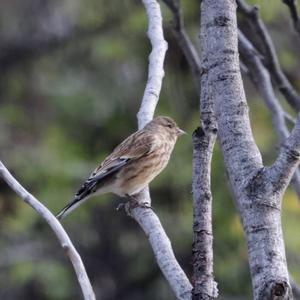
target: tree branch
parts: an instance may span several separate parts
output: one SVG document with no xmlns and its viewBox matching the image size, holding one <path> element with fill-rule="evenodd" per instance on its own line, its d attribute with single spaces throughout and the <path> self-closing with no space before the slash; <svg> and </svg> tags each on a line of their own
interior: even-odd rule
<svg viewBox="0 0 300 300">
<path fill-rule="evenodd" d="M 0 176 L 11 188 L 14 191 L 42 217 L 48 224 L 54 232 L 66 254 L 70 259 L 75 271 L 85 300 L 94 300 L 96 299 L 91 285 L 82 261 L 80 256 L 73 245 L 69 237 L 60 223 L 52 213 L 41 203 L 32 195 L 22 187 L 6 168 L 0 160 Z"/>
<path fill-rule="evenodd" d="M 289 183 L 299 164 L 300 160 L 300 115 L 299 113 L 296 124 L 293 129 L 291 133 L 284 143 L 280 149 L 280 153 L 277 158 L 273 165 L 269 169 L 269 174 L 272 179 L 274 186 L 276 183 L 278 192 L 283 193 Z"/>
<path fill-rule="evenodd" d="M 262 62 L 260 56 L 258 52 L 251 43 L 244 35 L 240 30 L 239 32 L 239 49 L 244 61 L 245 61 L 247 66 L 250 71 L 251 78 L 254 83 L 258 88 L 263 98 L 266 105 L 269 109 L 271 113 L 273 125 L 277 134 L 280 145 L 284 143 L 290 134 L 285 122 L 287 114 L 283 109 L 280 104 L 274 92 L 269 72 L 265 67 Z M 300 173 L 298 169 L 296 169 L 292 181 L 292 185 L 299 199 L 300 199 Z"/>
<path fill-rule="evenodd" d="M 297 9 L 297 5 L 296 0 L 282 0 L 283 3 L 287 5 L 290 11 L 290 13 L 293 23 L 295 29 L 299 36 L 300 38 L 300 18 Z"/>
<path fill-rule="evenodd" d="M 132 209 L 129 206 L 129 215 L 137 221 L 147 236 L 154 253 L 157 262 L 162 272 L 169 283 L 177 298 L 181 300 L 190 300 L 192 287 L 186 275 L 178 263 L 176 259 L 172 248 L 171 243 L 162 226 L 159 219 L 152 209 L 141 207 L 139 206 Z M 149 188 L 145 189 L 134 198 L 141 203 L 150 202 Z"/>
<path fill-rule="evenodd" d="M 282 70 L 278 59 L 274 45 L 265 25 L 259 16 L 259 11 L 257 6 L 252 7 L 245 3 L 244 0 L 237 0 L 238 6 L 239 11 L 247 18 L 249 25 L 253 32 L 253 36 L 259 38 L 259 43 L 264 58 L 264 62 L 278 86 L 280 91 L 284 96 L 291 107 L 297 111 L 299 111 L 300 107 L 300 97 L 296 90 L 293 87 Z"/>
<path fill-rule="evenodd" d="M 194 284 L 193 295 L 193 299 L 215 299 L 218 295 L 217 284 L 214 280 L 213 271 L 213 243 L 212 220 L 211 214 L 212 210 L 212 200 L 210 184 L 210 173 L 212 153 L 216 138 L 217 130 L 217 126 L 212 99 L 208 97 L 208 90 L 207 81 L 201 77 L 202 70 L 199 56 L 194 46 L 188 36 L 185 30 L 183 16 L 179 0 L 163 0 L 173 13 L 173 33 L 179 46 L 186 58 L 197 86 L 200 100 L 200 111 L 202 124 L 202 128 L 195 131 L 193 135 L 193 144 L 194 148 L 193 159 L 193 196 L 194 224 L 193 229 L 194 233 L 193 244 L 193 267 L 194 271 L 193 280 Z"/>
<path fill-rule="evenodd" d="M 162 18 L 161 14 L 160 7 L 156 0 L 142 0 L 147 12 L 149 22 L 148 31 L 148 36 L 150 40 L 152 46 L 152 50 L 149 59 L 149 63 L 148 78 L 142 101 L 140 109 L 137 115 L 139 128 L 143 128 L 148 122 L 152 120 L 156 106 L 157 105 L 162 84 L 162 80 L 164 76 L 164 71 L 163 66 L 164 62 L 165 54 L 167 50 L 167 43 L 163 36 L 162 22 Z"/>
<path fill-rule="evenodd" d="M 256 86 L 258 86 L 259 90 L 263 97 L 265 103 L 271 112 L 272 116 L 273 125 L 275 128 L 279 138 L 280 142 L 282 142 L 286 139 L 289 134 L 288 130 L 285 123 L 285 116 L 284 112 L 277 99 L 273 89 L 270 76 L 268 71 L 263 64 L 261 60 L 258 52 L 251 43 L 240 30 L 238 34 L 239 42 L 239 49 L 244 61 L 246 65 L 251 72 L 251 78 L 254 82 Z"/>
<path fill-rule="evenodd" d="M 137 207 L 131 208 L 129 203 L 127 211 L 129 215 L 137 221 L 144 231 L 148 238 L 159 266 L 169 283 L 177 298 L 181 300 L 190 300 L 192 287 L 186 275 L 178 263 L 175 257 L 169 240 L 158 218 L 151 208 Z M 142 0 L 146 9 L 149 23 L 148 28 L 148 34 L 152 47 L 152 51 L 149 57 L 149 64 L 148 79 L 139 111 L 137 115 L 139 129 L 143 128 L 153 117 L 155 109 L 159 99 L 164 73 L 163 67 L 164 59 L 167 48 L 167 44 L 163 36 L 162 23 L 162 19 L 160 7 L 156 0 Z M 151 201 L 148 186 L 135 197 L 141 203 L 146 203 L 151 206 Z"/>
<path fill-rule="evenodd" d="M 176 40 L 186 59 L 191 69 L 198 91 L 200 91 L 201 68 L 200 59 L 198 54 L 185 29 L 184 24 L 184 20 L 180 4 L 180 0 L 163 0 L 169 8 L 173 14 L 173 29 L 172 31 Z"/>
<path fill-rule="evenodd" d="M 193 137 L 193 202 L 194 214 L 193 229 L 194 233 L 193 246 L 193 258 L 194 280 L 193 299 L 195 300 L 206 299 L 208 300 L 218 298 L 218 293 L 217 284 L 214 280 L 213 271 L 213 243 L 212 220 L 212 198 L 210 177 L 211 175 L 211 162 L 216 136 L 214 132 L 205 133 L 201 127 L 195 130 Z"/>
</svg>

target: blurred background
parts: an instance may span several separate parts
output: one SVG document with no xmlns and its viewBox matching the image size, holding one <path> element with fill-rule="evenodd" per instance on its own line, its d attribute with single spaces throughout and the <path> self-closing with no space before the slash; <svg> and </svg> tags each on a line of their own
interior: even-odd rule
<svg viewBox="0 0 300 300">
<path fill-rule="evenodd" d="M 100 161 L 126 136 L 137 129 L 136 118 L 146 81 L 150 45 L 146 36 L 147 20 L 141 1 L 65 0 L 12 0 L 0 2 L 0 146 L 1 160 L 20 182 L 55 214 L 71 199 L 83 181 Z M 97 296 L 107 300 L 151 300 L 175 299 L 156 263 L 146 237 L 134 221 L 115 209 L 122 200 L 112 195 L 106 195 L 89 201 L 65 219 L 63 224 L 82 257 Z M 72 268 L 52 232 L 41 218 L 0 180 L 0 299 L 10 300 L 21 299 L 65 300 L 83 298 Z M 171 29 L 171 15 L 162 2 L 165 36 L 169 44 L 165 66 L 166 73 L 156 115 L 164 114 L 172 117 L 190 134 L 180 138 L 167 169 L 151 185 L 153 206 L 168 234 L 179 262 L 191 278 L 192 212 L 191 177 L 192 169 L 192 152 L 191 133 L 199 124 L 199 101 L 196 88 L 185 58 L 175 42 Z M 220 150 L 216 146 L 212 169 L 215 274 L 221 294 L 220 299 L 251 299 L 251 285 L 243 231 L 232 200 Z M 250 1 L 260 5 L 262 16 L 273 38 L 282 66 L 295 87 L 300 91 L 300 42 L 292 27 L 287 8 L 279 1 L 263 1 Z M 254 134 L 266 164 L 272 163 L 277 151 L 277 140 L 272 127 L 270 115 L 252 83 L 244 79 Z M 283 212 L 283 223 L 289 268 L 296 281 L 300 282 L 300 204 L 292 190 L 288 189 L 285 196 Z M 187 30 L 198 48 L 199 1 L 183 0 L 183 5 Z M 278 93 L 284 106 L 289 109 Z"/>
</svg>

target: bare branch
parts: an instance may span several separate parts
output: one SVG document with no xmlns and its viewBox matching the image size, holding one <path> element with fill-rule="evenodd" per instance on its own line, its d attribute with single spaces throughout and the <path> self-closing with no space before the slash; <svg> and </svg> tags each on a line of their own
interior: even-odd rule
<svg viewBox="0 0 300 300">
<path fill-rule="evenodd" d="M 300 38 L 300 18 L 298 13 L 297 8 L 296 0 L 282 0 L 282 2 L 286 4 L 288 7 L 289 8 L 291 17 L 293 22 L 294 27 L 296 31 L 299 35 Z"/>
<path fill-rule="evenodd" d="M 184 24 L 183 14 L 182 13 L 180 4 L 180 0 L 163 0 L 172 12 L 173 14 L 173 33 L 176 40 L 178 44 L 185 56 L 190 67 L 195 81 L 199 92 L 200 90 L 200 80 L 201 70 L 200 59 L 198 54 L 185 29 Z"/>
<path fill-rule="evenodd" d="M 280 149 L 280 153 L 278 157 L 270 169 L 269 168 L 270 174 L 271 179 L 272 177 L 273 182 L 278 184 L 277 190 L 283 193 L 289 183 L 299 164 L 300 160 L 300 115 L 299 113 L 296 124 L 293 129 L 291 133 L 284 143 Z"/>
<path fill-rule="evenodd" d="M 193 229 L 194 233 L 193 244 L 193 258 L 194 280 L 193 298 L 194 300 L 201 299 L 206 299 L 208 300 L 218 298 L 218 293 L 217 284 L 214 280 L 213 271 L 213 243 L 212 220 L 212 198 L 210 177 L 211 171 L 211 162 L 213 150 L 216 138 L 216 133 L 210 132 L 205 133 L 201 128 L 195 130 L 193 137 L 193 202 L 194 214 Z"/>
<path fill-rule="evenodd" d="M 284 110 L 284 115 L 286 120 L 290 122 L 291 124 L 295 125 L 296 121 L 296 119 L 290 115 L 290 114 L 285 111 Z"/>
<path fill-rule="evenodd" d="M 178 44 L 186 58 L 197 86 L 200 99 L 200 110 L 203 129 L 198 129 L 194 132 L 193 137 L 194 152 L 193 155 L 193 203 L 194 217 L 193 260 L 193 267 L 194 271 L 193 280 L 194 284 L 193 295 L 193 299 L 215 299 L 218 295 L 217 284 L 214 280 L 213 271 L 213 243 L 212 220 L 211 214 L 212 210 L 212 200 L 210 184 L 210 173 L 212 153 L 216 138 L 217 128 L 212 99 L 208 97 L 206 80 L 201 80 L 201 67 L 200 58 L 194 46 L 188 36 L 185 30 L 183 16 L 179 0 L 163 0 L 173 13 L 173 32 Z M 199 88 L 202 83 L 202 89 Z"/>
<path fill-rule="evenodd" d="M 253 31 L 253 35 L 259 38 L 262 49 L 262 53 L 264 58 L 264 62 L 269 70 L 271 74 L 278 86 L 280 91 L 285 97 L 288 103 L 298 112 L 300 108 L 300 97 L 296 90 L 293 87 L 282 70 L 277 56 L 273 42 L 271 38 L 265 25 L 259 16 L 259 11 L 257 6 L 252 7 L 245 3 L 244 0 L 237 0 L 239 11 L 249 20 L 249 24 Z"/>
<path fill-rule="evenodd" d="M 249 71 L 247 67 L 241 59 L 240 60 L 240 69 L 242 74 L 244 74 L 249 75 Z"/>
<path fill-rule="evenodd" d="M 275 95 L 271 81 L 270 75 L 268 71 L 263 64 L 261 60 L 260 56 L 257 51 L 248 39 L 244 35 L 240 30 L 239 33 L 239 47 L 241 54 L 244 59 L 251 74 L 251 78 L 260 91 L 263 97 L 265 103 L 269 109 L 271 113 L 272 117 L 273 125 L 277 134 L 280 144 L 283 144 L 289 135 L 289 131 L 286 125 L 285 120 L 287 117 L 290 121 L 291 119 L 290 115 L 284 111 Z M 293 177 L 292 181 L 292 185 L 299 199 L 300 199 L 300 173 L 297 168 Z"/>
<path fill-rule="evenodd" d="M 186 300 L 191 299 L 191 293 L 192 287 L 188 279 L 178 263 L 172 249 L 171 243 L 162 226 L 159 219 L 152 209 L 138 206 L 132 209 L 129 207 L 128 212 L 139 224 L 148 238 L 158 264 L 166 279 L 167 279 L 177 298 L 181 300 Z M 149 189 L 145 189 L 135 197 L 136 201 L 143 203 L 145 199 L 150 200 Z"/>
<path fill-rule="evenodd" d="M 71 261 L 75 271 L 85 300 L 94 300 L 96 299 L 91 285 L 82 261 L 80 256 L 73 245 L 69 237 L 60 223 L 52 213 L 41 203 L 32 195 L 22 187 L 6 168 L 0 160 L 0 176 L 12 189 L 14 191 L 28 204 L 46 221 L 53 231 L 58 239 L 62 247 L 67 255 Z"/>
<path fill-rule="evenodd" d="M 152 209 L 140 206 L 131 208 L 130 203 L 127 207 L 127 213 L 137 221 L 144 231 L 148 238 L 159 266 L 169 283 L 177 298 L 181 300 L 190 300 L 192 287 L 186 275 L 178 263 L 175 257 L 169 240 L 158 218 Z M 160 6 L 156 0 L 142 0 L 146 9 L 149 23 L 148 28 L 148 34 L 152 47 L 152 51 L 149 58 L 149 64 L 148 79 L 145 90 L 140 109 L 137 115 L 138 119 L 138 125 L 139 129 L 143 128 L 153 117 L 155 109 L 159 99 L 164 73 L 163 67 L 164 59 L 167 48 L 167 44 L 164 39 L 162 27 L 162 19 Z M 148 187 L 134 197 L 140 203 L 145 203 L 151 206 L 151 200 Z"/>
<path fill-rule="evenodd" d="M 140 109 L 137 116 L 139 128 L 143 128 L 153 117 L 156 106 L 158 102 L 162 83 L 162 80 L 164 76 L 164 71 L 163 66 L 164 62 L 165 54 L 167 50 L 167 43 L 163 37 L 162 22 L 162 18 L 159 4 L 154 0 L 143 0 L 143 3 L 146 9 L 148 17 L 149 22 L 148 31 L 148 36 L 150 40 L 152 47 L 152 51 L 149 57 L 149 63 L 148 78 L 142 101 Z"/>
<path fill-rule="evenodd" d="M 251 78 L 259 89 L 267 106 L 272 114 L 273 125 L 278 133 L 279 139 L 281 143 L 285 141 L 289 134 L 288 130 L 285 123 L 285 116 L 284 112 L 275 95 L 268 70 L 265 67 L 261 61 L 258 52 L 240 30 L 239 32 L 239 48 L 241 53 L 248 68 L 252 74 Z"/>
</svg>

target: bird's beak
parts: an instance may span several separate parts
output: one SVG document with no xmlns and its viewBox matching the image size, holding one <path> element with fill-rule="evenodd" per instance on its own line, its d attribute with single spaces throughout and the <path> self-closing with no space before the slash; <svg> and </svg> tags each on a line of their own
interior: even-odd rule
<svg viewBox="0 0 300 300">
<path fill-rule="evenodd" d="M 188 134 L 186 132 L 181 129 L 177 127 L 177 136 L 182 136 L 180 135 Z"/>
</svg>

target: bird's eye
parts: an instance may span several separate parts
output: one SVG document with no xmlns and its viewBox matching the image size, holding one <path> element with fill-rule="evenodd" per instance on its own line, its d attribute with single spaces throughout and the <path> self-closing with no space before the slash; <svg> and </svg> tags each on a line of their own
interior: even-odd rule
<svg viewBox="0 0 300 300">
<path fill-rule="evenodd" d="M 172 124 L 168 124 L 167 126 L 168 128 L 172 128 Z"/>
</svg>

